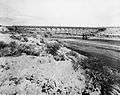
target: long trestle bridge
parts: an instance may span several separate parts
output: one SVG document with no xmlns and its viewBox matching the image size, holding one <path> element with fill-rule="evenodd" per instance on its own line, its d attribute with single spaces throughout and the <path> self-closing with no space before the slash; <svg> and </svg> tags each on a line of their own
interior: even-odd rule
<svg viewBox="0 0 120 95">
<path fill-rule="evenodd" d="M 95 27 L 97 28 L 93 27 L 95 28 L 91 27 L 68 27 L 54 26 L 7 26 L 8 28 L 13 30 L 16 31 L 21 31 L 25 32 L 23 31 L 38 32 L 49 32 L 55 37 L 75 37 L 73 38 L 78 37 L 83 37 L 84 38 L 85 36 L 85 40 L 88 36 L 93 36 L 97 33 L 101 31 L 103 31 L 107 29 L 103 27 Z"/>
</svg>

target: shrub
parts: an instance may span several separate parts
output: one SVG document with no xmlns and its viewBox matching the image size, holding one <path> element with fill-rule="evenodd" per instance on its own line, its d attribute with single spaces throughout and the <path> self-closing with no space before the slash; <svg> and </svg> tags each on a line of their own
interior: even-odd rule
<svg viewBox="0 0 120 95">
<path fill-rule="evenodd" d="M 21 40 L 21 37 L 20 36 L 12 35 L 9 37 L 16 40 Z"/>
<path fill-rule="evenodd" d="M 9 47 L 15 48 L 19 45 L 14 41 L 13 41 L 9 43 Z"/>
<path fill-rule="evenodd" d="M 28 55 L 39 56 L 40 52 L 39 54 L 39 51 L 36 51 L 33 46 L 29 45 L 29 46 L 24 44 L 20 44 L 19 48 L 18 46 L 18 51 L 22 53 L 26 53 Z"/>
<path fill-rule="evenodd" d="M 26 37 L 24 37 L 24 41 L 27 42 L 28 42 L 28 38 Z"/>
<path fill-rule="evenodd" d="M 5 48 L 7 45 L 4 41 L 0 41 L 0 50 Z"/>
<path fill-rule="evenodd" d="M 47 53 L 54 55 L 53 56 L 57 55 L 57 50 L 59 50 L 61 46 L 58 42 L 51 42 L 53 43 L 48 43 L 46 44 L 47 48 L 47 50 L 46 48 Z"/>
<path fill-rule="evenodd" d="M 57 61 L 65 61 L 65 59 L 64 55 L 59 54 L 59 55 L 54 56 L 54 59 Z"/>
<path fill-rule="evenodd" d="M 22 54 L 23 53 L 24 53 L 28 55 L 39 56 L 40 52 L 39 54 L 39 51 L 34 49 L 36 47 L 34 46 L 22 44 L 18 45 L 15 41 L 13 42 L 8 43 L 10 44 L 6 44 L 2 42 L 1 43 L 2 48 L 1 46 L 2 49 L 0 51 L 0 57 L 5 56 L 18 56 Z"/>
<path fill-rule="evenodd" d="M 14 41 L 15 42 L 10 42 L 10 43 L 5 45 L 5 46 L 0 52 L 1 57 L 4 56 L 14 56 L 21 55 L 21 54 L 18 50 L 18 44 Z"/>
<path fill-rule="evenodd" d="M 14 41 L 9 43 L 9 47 L 11 48 L 11 56 L 16 56 L 21 55 L 21 51 L 20 53 L 18 49 L 19 45 Z"/>
</svg>

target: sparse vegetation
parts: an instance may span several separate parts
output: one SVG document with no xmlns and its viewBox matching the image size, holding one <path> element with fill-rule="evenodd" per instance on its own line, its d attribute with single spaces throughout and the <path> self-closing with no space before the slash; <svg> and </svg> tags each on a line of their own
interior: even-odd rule
<svg viewBox="0 0 120 95">
<path fill-rule="evenodd" d="M 3 47 L 0 51 L 0 55 L 1 57 L 4 56 L 15 56 L 20 55 L 20 52 L 18 50 L 18 44 L 17 43 L 13 41 L 14 42 L 10 42 L 9 44 L 4 43 L 4 49 Z"/>
<path fill-rule="evenodd" d="M 86 82 L 87 86 L 86 84 L 86 89 L 93 90 L 97 89 L 98 88 L 100 89 L 101 93 L 100 95 L 119 95 L 117 94 L 113 94 L 112 92 L 114 88 L 112 86 L 114 85 L 119 85 L 120 83 L 120 78 L 118 74 L 117 73 L 117 69 L 115 73 L 114 70 L 116 70 L 111 67 L 105 65 L 107 64 L 100 58 L 92 57 L 89 58 L 84 60 L 81 65 L 84 70 L 86 70 L 87 79 L 89 79 Z M 120 87 L 118 86 L 119 88 L 118 90 L 117 88 L 118 93 L 120 93 Z M 92 84 L 92 88 L 90 87 Z M 86 95 L 88 94 L 83 94 Z"/>
<path fill-rule="evenodd" d="M 38 50 L 37 52 L 34 48 L 36 47 L 31 45 L 20 44 L 18 48 L 18 50 L 20 53 L 24 53 L 28 55 L 39 56 L 39 55 L 40 54 Z"/>
<path fill-rule="evenodd" d="M 8 44 L 6 44 L 3 42 L 0 43 L 1 45 L 0 49 L 1 47 L 0 54 L 1 58 L 3 56 L 18 56 L 22 54 L 23 53 L 27 54 L 28 55 L 39 56 L 40 52 L 39 54 L 39 51 L 37 51 L 33 48 L 35 48 L 35 46 L 22 44 L 18 44 L 14 41 L 15 42 L 11 42 Z"/>
<path fill-rule="evenodd" d="M 15 40 L 21 40 L 21 36 L 17 36 L 13 34 L 14 35 L 12 35 L 9 37 Z"/>
<path fill-rule="evenodd" d="M 0 41 L 0 50 L 5 48 L 7 45 L 4 41 Z"/>
<path fill-rule="evenodd" d="M 65 61 L 65 59 L 64 55 L 60 54 L 59 54 L 55 56 L 54 55 L 54 59 L 57 61 Z"/>
<path fill-rule="evenodd" d="M 46 52 L 53 55 L 53 56 L 57 55 L 57 50 L 59 50 L 61 45 L 57 42 L 50 42 L 52 43 L 47 43 L 46 46 L 47 47 Z"/>
</svg>

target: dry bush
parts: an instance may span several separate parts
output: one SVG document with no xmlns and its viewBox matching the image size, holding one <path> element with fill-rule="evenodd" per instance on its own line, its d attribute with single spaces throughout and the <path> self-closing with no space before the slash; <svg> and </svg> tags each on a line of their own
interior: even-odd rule
<svg viewBox="0 0 120 95">
<path fill-rule="evenodd" d="M 5 48 L 7 45 L 4 41 L 0 41 L 0 50 Z"/>
<path fill-rule="evenodd" d="M 65 59 L 64 55 L 60 54 L 59 54 L 55 56 L 54 55 L 54 59 L 57 61 L 65 61 Z"/>
<path fill-rule="evenodd" d="M 19 36 L 17 36 L 13 34 L 14 35 L 12 35 L 9 37 L 15 40 L 21 40 L 21 37 Z"/>
<path fill-rule="evenodd" d="M 28 38 L 24 36 L 20 35 L 19 36 L 14 34 L 13 34 L 9 37 L 15 40 L 18 40 L 24 42 L 28 42 Z"/>
<path fill-rule="evenodd" d="M 0 55 L 1 57 L 4 56 L 15 56 L 20 55 L 19 51 L 18 50 L 18 44 L 17 43 L 13 41 L 13 42 L 8 43 L 10 44 L 5 44 L 4 42 L 4 49 L 3 47 L 0 51 Z"/>
<path fill-rule="evenodd" d="M 10 52 L 10 48 L 8 44 L 2 41 L 0 43 L 0 57 L 10 54 L 11 50 Z"/>
<path fill-rule="evenodd" d="M 40 52 L 35 50 L 35 48 L 34 50 L 35 46 L 23 44 L 20 44 L 18 48 L 18 51 L 22 53 L 24 53 L 28 55 L 39 56 Z"/>
<path fill-rule="evenodd" d="M 24 41 L 27 42 L 28 42 L 28 38 L 26 37 L 24 37 Z"/>
<path fill-rule="evenodd" d="M 50 42 L 52 43 L 47 43 L 46 46 L 47 47 L 46 52 L 54 56 L 57 55 L 57 51 L 60 49 L 61 45 L 57 42 Z"/>
<path fill-rule="evenodd" d="M 13 42 L 11 42 L 8 44 L 6 44 L 3 42 L 0 43 L 1 45 L 0 49 L 1 47 L 0 52 L 0 57 L 5 56 L 19 56 L 23 53 L 27 54 L 28 55 L 39 56 L 40 52 L 38 51 L 36 51 L 35 46 L 23 44 L 19 44 L 21 45 L 17 44 L 14 40 Z"/>
</svg>

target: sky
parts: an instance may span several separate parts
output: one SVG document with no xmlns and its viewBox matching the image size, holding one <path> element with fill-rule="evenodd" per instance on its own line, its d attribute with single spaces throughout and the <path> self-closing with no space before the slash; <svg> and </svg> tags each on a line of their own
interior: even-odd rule
<svg viewBox="0 0 120 95">
<path fill-rule="evenodd" d="M 17 25 L 37 25 L 62 26 L 88 26 L 92 27 L 105 26 L 120 26 L 120 0 L 0 0 L 0 24 Z"/>
</svg>

